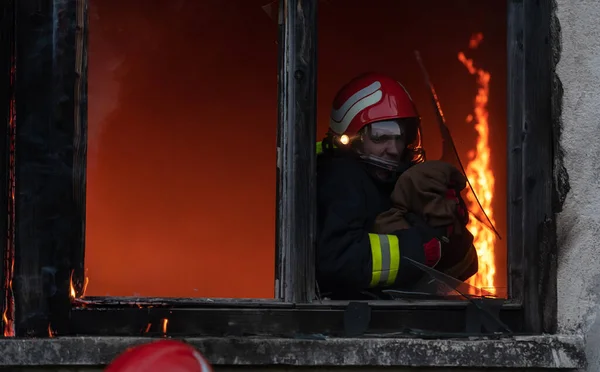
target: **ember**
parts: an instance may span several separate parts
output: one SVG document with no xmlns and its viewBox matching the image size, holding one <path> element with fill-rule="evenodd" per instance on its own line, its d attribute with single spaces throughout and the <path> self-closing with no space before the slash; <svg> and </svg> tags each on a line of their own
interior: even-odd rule
<svg viewBox="0 0 600 372">
<path fill-rule="evenodd" d="M 55 337 L 56 333 L 52 328 L 51 324 L 49 322 L 48 327 L 48 334 L 49 338 L 51 338 Z"/>
<path fill-rule="evenodd" d="M 168 318 L 163 318 L 162 321 L 162 332 L 165 337 L 167 333 Z"/>
</svg>

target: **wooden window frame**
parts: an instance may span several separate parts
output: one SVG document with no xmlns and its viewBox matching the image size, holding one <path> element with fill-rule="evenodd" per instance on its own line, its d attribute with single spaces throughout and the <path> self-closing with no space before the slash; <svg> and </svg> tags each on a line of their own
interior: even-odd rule
<svg viewBox="0 0 600 372">
<path fill-rule="evenodd" d="M 379 301 L 354 303 L 316 300 L 314 264 L 316 225 L 315 189 L 317 1 L 281 0 L 279 22 L 279 86 L 277 219 L 276 298 L 272 300 L 129 298 L 112 297 L 72 299 L 71 290 L 81 295 L 84 278 L 85 210 L 87 137 L 87 0 L 10 1 L 3 5 L 13 19 L 12 26 L 2 28 L 3 41 L 14 40 L 10 27 L 18 35 L 16 46 L 16 161 L 13 170 L 16 176 L 15 214 L 5 216 L 16 227 L 12 241 L 0 234 L 0 247 L 6 254 L 14 241 L 15 264 L 0 272 L 12 285 L 16 314 L 14 328 L 16 336 L 49 337 L 49 328 L 57 335 L 160 335 L 162 319 L 168 319 L 168 336 L 209 336 L 254 335 L 292 337 L 386 335 L 470 336 L 483 333 L 484 320 L 468 301 Z M 509 298 L 498 312 L 513 333 L 537 334 L 556 330 L 556 245 L 553 197 L 556 184 L 553 177 L 555 138 L 553 131 L 558 119 L 552 110 L 553 88 L 553 67 L 550 29 L 554 5 L 548 1 L 508 0 L 508 164 L 509 170 L 508 205 L 508 244 Z M 7 143 L 11 140 L 9 132 L 0 147 L 0 160 L 9 172 Z M 0 193 L 7 196 L 0 208 L 8 208 L 8 182 L 4 177 Z M 7 67 L 0 64 L 5 81 Z M 3 103 L 10 96 L 2 92 Z"/>
<path fill-rule="evenodd" d="M 12 11 L 14 4 L 14 0 L 7 0 L 0 7 L 2 18 L 0 22 L 0 115 L 5 129 L 0 144 L 0 209 L 7 213 L 0 213 L 0 226 L 7 227 L 0 230 L 0 248 L 2 252 L 3 262 L 0 266 L 0 279 L 5 284 L 8 279 L 5 275 L 10 272 L 11 268 L 9 264 L 13 258 L 14 252 L 9 231 L 13 231 L 12 218 L 8 218 L 12 214 L 14 205 L 8 201 L 12 200 L 10 196 L 9 187 L 12 183 L 10 178 L 11 160 L 10 142 L 14 135 L 14 101 L 15 91 L 14 72 L 15 62 L 14 57 L 15 53 L 15 37 L 14 33 L 15 27 L 14 13 Z M 0 302 L 0 308 L 5 316 L 12 316 L 12 307 L 9 299 L 12 298 L 12 291 L 4 285 Z"/>
</svg>

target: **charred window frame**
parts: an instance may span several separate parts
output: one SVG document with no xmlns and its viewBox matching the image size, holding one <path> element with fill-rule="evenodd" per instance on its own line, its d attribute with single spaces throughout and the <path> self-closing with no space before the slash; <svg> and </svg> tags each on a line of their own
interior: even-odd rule
<svg viewBox="0 0 600 372">
<path fill-rule="evenodd" d="M 8 216 L 12 216 L 13 204 L 9 202 L 12 191 L 8 185 L 12 185 L 10 174 L 11 164 L 11 142 L 15 111 L 14 108 L 15 68 L 14 7 L 14 0 L 6 0 L 0 7 L 0 117 L 4 128 L 0 137 L 0 209 L 6 213 L 0 213 L 0 248 L 2 252 L 3 262 L 0 266 L 0 277 L 4 284 L 10 279 L 4 276 L 11 272 L 11 264 L 13 257 L 12 234 L 13 220 Z M 2 324 L 2 329 L 9 329 L 11 325 L 4 320 L 12 316 L 12 293 L 10 287 L 4 285 L 0 302 L 3 316 L 0 320 Z"/>
<path fill-rule="evenodd" d="M 168 319 L 168 336 L 195 336 L 256 335 L 294 337 L 313 334 L 340 336 L 405 333 L 408 328 L 434 332 L 436 337 L 479 334 L 490 330 L 482 314 L 466 301 L 402 301 L 358 303 L 316 301 L 314 266 L 316 212 L 315 199 L 316 83 L 317 1 L 281 0 L 279 21 L 280 36 L 278 148 L 278 174 L 276 299 L 267 301 L 180 299 L 78 298 L 84 282 L 85 201 L 87 127 L 86 90 L 87 0 L 12 2 L 16 25 L 17 86 L 16 165 L 15 263 L 11 275 L 16 310 L 15 329 L 17 336 L 82 335 L 160 335 Z M 553 189 L 552 76 L 550 25 L 553 4 L 548 1 L 508 0 L 508 76 L 509 186 L 508 195 L 509 231 L 509 300 L 502 304 L 498 315 L 516 333 L 535 333 L 553 331 L 556 323 L 555 230 L 552 203 Z"/>
</svg>

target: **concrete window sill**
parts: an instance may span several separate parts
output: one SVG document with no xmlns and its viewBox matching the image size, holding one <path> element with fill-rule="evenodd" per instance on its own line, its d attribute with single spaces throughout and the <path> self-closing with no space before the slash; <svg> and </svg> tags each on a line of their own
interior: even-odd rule
<svg viewBox="0 0 600 372">
<path fill-rule="evenodd" d="M 214 365 L 263 366 L 339 366 L 366 367 L 385 366 L 412 367 L 525 368 L 566 369 L 585 368 L 584 339 L 578 336 L 543 335 L 539 336 L 521 336 L 498 339 L 446 339 L 442 340 L 405 338 L 341 338 L 322 340 L 270 338 L 189 338 L 185 340 L 203 352 Z M 103 366 L 128 347 L 154 340 L 149 338 L 129 337 L 60 337 L 49 339 L 0 339 L 0 366 Z"/>
</svg>

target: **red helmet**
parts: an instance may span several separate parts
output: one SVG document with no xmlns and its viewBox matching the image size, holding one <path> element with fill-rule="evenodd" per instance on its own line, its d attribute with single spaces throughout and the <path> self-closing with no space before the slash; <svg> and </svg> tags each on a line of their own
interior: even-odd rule
<svg viewBox="0 0 600 372">
<path fill-rule="evenodd" d="M 193 347 L 183 342 L 172 340 L 161 340 L 133 347 L 127 350 L 117 357 L 104 371 L 109 372 L 181 372 L 213 372 L 212 368 L 202 354 Z"/>
<path fill-rule="evenodd" d="M 366 73 L 355 78 L 341 88 L 334 99 L 330 117 L 330 128 L 332 132 L 340 136 L 345 134 L 353 138 L 364 126 L 379 121 L 410 118 L 420 119 L 412 99 L 404 86 L 394 79 L 383 74 L 373 73 Z"/>
<path fill-rule="evenodd" d="M 365 73 L 353 79 L 341 88 L 334 99 L 330 117 L 330 134 L 335 144 L 344 146 L 352 143 L 356 138 L 364 138 L 363 134 L 370 136 L 379 132 L 392 135 L 403 135 L 406 149 L 400 162 L 385 159 L 372 155 L 359 153 L 360 158 L 370 164 L 390 170 L 396 170 L 402 164 L 412 164 L 424 161 L 425 155 L 421 145 L 420 118 L 411 97 L 402 84 L 387 75 L 376 73 Z M 365 127 L 366 131 L 360 132 Z"/>
</svg>

